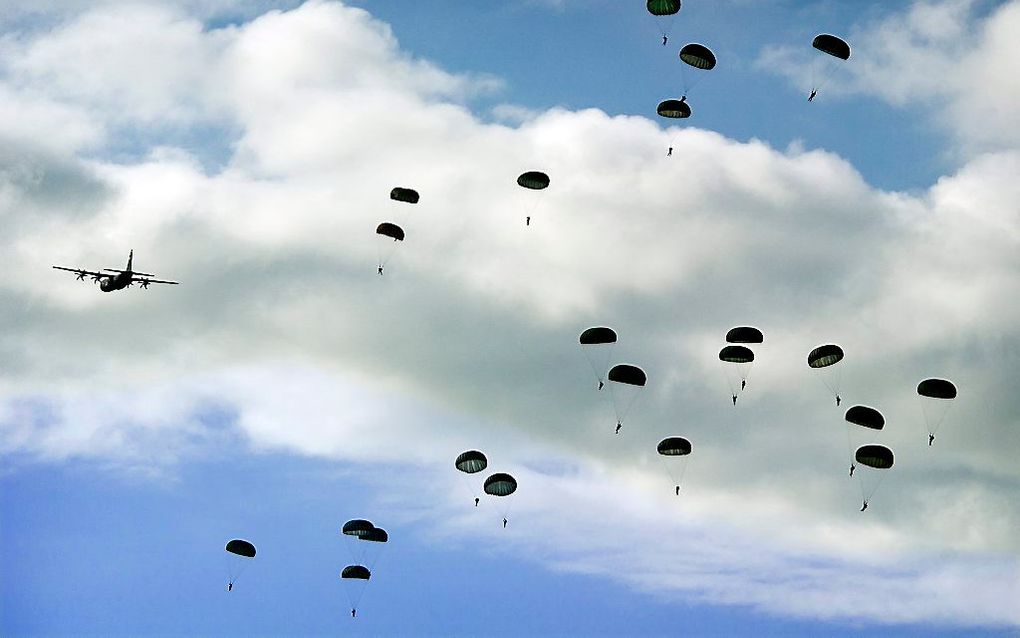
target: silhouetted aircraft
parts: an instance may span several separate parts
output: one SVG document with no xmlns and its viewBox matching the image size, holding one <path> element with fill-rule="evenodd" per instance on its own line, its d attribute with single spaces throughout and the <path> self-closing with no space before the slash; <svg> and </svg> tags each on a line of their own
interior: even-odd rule
<svg viewBox="0 0 1020 638">
<path fill-rule="evenodd" d="M 154 279 L 152 274 L 132 271 L 133 249 L 129 254 L 125 270 L 106 268 L 102 270 L 106 272 L 97 272 L 59 266 L 53 266 L 54 269 L 64 270 L 75 273 L 78 280 L 84 281 L 86 276 L 90 276 L 94 282 L 98 282 L 102 291 L 109 292 L 123 289 L 137 283 L 143 288 L 148 288 L 150 283 L 171 284 L 176 285 L 180 282 Z"/>
</svg>

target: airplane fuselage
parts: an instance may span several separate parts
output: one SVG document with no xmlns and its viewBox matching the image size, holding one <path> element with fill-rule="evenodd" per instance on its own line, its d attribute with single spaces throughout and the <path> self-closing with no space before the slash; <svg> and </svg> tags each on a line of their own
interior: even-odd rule
<svg viewBox="0 0 1020 638">
<path fill-rule="evenodd" d="M 132 282 L 132 275 L 130 271 L 128 271 L 103 278 L 99 286 L 102 291 L 106 292 L 110 292 L 126 288 Z"/>
</svg>

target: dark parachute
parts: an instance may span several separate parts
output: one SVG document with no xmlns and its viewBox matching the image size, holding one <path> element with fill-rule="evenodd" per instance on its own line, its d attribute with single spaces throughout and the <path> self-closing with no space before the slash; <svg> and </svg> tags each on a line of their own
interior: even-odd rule
<svg viewBox="0 0 1020 638">
<path fill-rule="evenodd" d="M 667 456 L 680 456 L 689 455 L 692 450 L 691 443 L 686 439 L 682 437 L 667 437 L 658 443 L 657 450 L 660 455 Z"/>
<path fill-rule="evenodd" d="M 541 190 L 547 188 L 550 183 L 549 176 L 545 173 L 537 171 L 529 171 L 520 175 L 517 179 L 517 184 L 524 188 L 534 190 Z"/>
<path fill-rule="evenodd" d="M 809 354 L 807 360 L 809 367 L 817 369 L 830 366 L 842 360 L 844 356 L 844 352 L 840 346 L 833 344 L 828 344 L 814 348 Z"/>
<path fill-rule="evenodd" d="M 882 414 L 877 410 L 868 406 L 856 405 L 847 410 L 845 414 L 845 420 L 849 423 L 873 430 L 882 430 L 885 424 L 885 420 Z"/>
<path fill-rule="evenodd" d="M 854 455 L 857 462 L 865 466 L 877 469 L 888 469 L 892 467 L 894 462 L 894 458 L 892 450 L 885 446 L 872 444 L 859 447 Z"/>
<path fill-rule="evenodd" d="M 398 225 L 388 222 L 383 222 L 377 226 L 376 233 L 379 235 L 392 238 L 396 241 L 403 241 L 405 237 L 403 229 Z"/>
<path fill-rule="evenodd" d="M 684 46 L 680 51 L 679 56 L 682 61 L 691 66 L 697 69 L 706 70 L 712 70 L 716 65 L 716 58 L 713 52 L 705 46 L 697 43 L 692 43 Z"/>
<path fill-rule="evenodd" d="M 361 519 L 353 519 L 346 522 L 342 528 L 342 533 L 349 536 L 361 537 L 370 534 L 373 529 L 375 529 L 374 524 L 367 520 Z"/>
<path fill-rule="evenodd" d="M 763 343 L 763 333 L 757 328 L 745 326 L 731 328 L 727 333 L 725 338 L 727 343 L 742 344 L 758 344 Z"/>
<path fill-rule="evenodd" d="M 957 398 L 957 388 L 950 380 L 933 378 L 924 380 L 917 385 L 917 392 L 919 396 L 935 399 L 949 400 Z"/>
<path fill-rule="evenodd" d="M 649 13 L 655 16 L 666 16 L 675 14 L 681 9 L 681 0 L 647 0 L 646 6 Z"/>
<path fill-rule="evenodd" d="M 369 580 L 371 577 L 371 572 L 367 567 L 359 565 L 348 565 L 342 570 L 341 577 L 342 579 L 346 579 Z"/>
<path fill-rule="evenodd" d="M 668 99 L 659 103 L 657 107 L 657 113 L 660 117 L 675 119 L 682 119 L 689 118 L 692 112 L 690 107 L 684 100 Z"/>
<path fill-rule="evenodd" d="M 730 345 L 723 347 L 719 354 L 719 359 L 724 362 L 730 363 L 741 364 L 750 363 L 754 361 L 754 353 L 747 347 L 739 345 Z"/>
<path fill-rule="evenodd" d="M 473 474 L 484 470 L 487 466 L 487 459 L 482 452 L 475 450 L 470 450 L 462 453 L 455 459 L 455 467 L 460 471 L 469 474 Z"/>
<path fill-rule="evenodd" d="M 364 541 L 384 543 L 388 542 L 388 533 L 382 528 L 375 527 L 367 533 L 358 537 L 359 540 Z"/>
<path fill-rule="evenodd" d="M 503 497 L 511 494 L 515 492 L 517 488 L 517 482 L 511 475 L 504 473 L 495 473 L 488 477 L 484 483 L 484 491 L 490 495 Z"/>
<path fill-rule="evenodd" d="M 843 60 L 848 60 L 851 54 L 849 43 L 836 36 L 828 34 L 819 34 L 813 39 L 812 46 L 817 49 L 825 53 Z"/>
<path fill-rule="evenodd" d="M 419 202 L 419 193 L 414 189 L 399 187 L 394 187 L 390 193 L 390 197 L 392 200 L 415 204 Z"/>
<path fill-rule="evenodd" d="M 636 366 L 628 364 L 619 364 L 610 369 L 607 380 L 628 385 L 639 386 L 645 386 L 647 378 L 644 371 Z"/>
<path fill-rule="evenodd" d="M 617 334 L 613 329 L 606 327 L 593 327 L 585 330 L 580 334 L 579 341 L 580 345 L 588 345 L 609 344 L 617 342 Z"/>
<path fill-rule="evenodd" d="M 226 544 L 225 549 L 227 552 L 248 558 L 253 558 L 256 554 L 256 549 L 253 544 L 247 541 L 238 539 L 235 539 L 230 541 Z"/>
</svg>

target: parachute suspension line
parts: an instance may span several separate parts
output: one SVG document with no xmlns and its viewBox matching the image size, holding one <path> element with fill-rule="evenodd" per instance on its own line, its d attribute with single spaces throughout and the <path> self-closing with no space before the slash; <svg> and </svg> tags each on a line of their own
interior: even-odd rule
<svg viewBox="0 0 1020 638">
<path fill-rule="evenodd" d="M 859 480 L 862 497 L 863 501 L 870 501 L 875 492 L 876 492 L 884 479 L 887 472 L 888 472 L 887 468 L 882 470 L 878 470 L 879 475 L 874 484 L 869 491 L 866 490 L 865 481 L 863 480 Z"/>
<path fill-rule="evenodd" d="M 626 404 L 621 408 L 617 400 L 616 392 L 614 388 L 614 384 L 609 383 L 610 392 L 614 407 L 614 411 L 617 418 L 617 424 L 622 424 L 631 408 L 637 397 L 637 391 L 632 389 L 625 392 L 628 396 L 622 397 Z"/>
</svg>

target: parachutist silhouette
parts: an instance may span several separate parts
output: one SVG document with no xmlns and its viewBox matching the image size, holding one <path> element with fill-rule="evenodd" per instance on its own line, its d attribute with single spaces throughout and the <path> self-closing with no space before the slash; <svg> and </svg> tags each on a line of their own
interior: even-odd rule
<svg viewBox="0 0 1020 638">
<path fill-rule="evenodd" d="M 229 592 L 232 591 L 232 582 L 230 582 L 228 583 L 228 587 L 227 591 Z"/>
<path fill-rule="evenodd" d="M 808 102 L 812 102 L 817 93 L 817 89 L 812 89 L 808 98 Z"/>
<path fill-rule="evenodd" d="M 928 445 L 931 447 L 935 438 L 935 435 L 931 433 L 928 434 L 929 438 Z"/>
<path fill-rule="evenodd" d="M 841 402 L 841 398 L 839 394 L 837 394 L 835 398 L 837 407 L 839 407 Z"/>
<path fill-rule="evenodd" d="M 622 427 L 622 423 L 620 422 L 618 422 L 616 426 L 615 433 L 616 434 L 618 435 Z"/>
<path fill-rule="evenodd" d="M 675 489 L 675 492 L 678 497 L 680 491 L 680 487 L 678 484 Z"/>
<path fill-rule="evenodd" d="M 663 34 L 662 45 L 665 46 L 666 46 L 668 41 L 668 36 L 664 35 Z"/>
<path fill-rule="evenodd" d="M 508 521 L 505 517 L 503 520 L 503 528 L 505 529 L 507 526 Z"/>
<path fill-rule="evenodd" d="M 671 157 L 672 156 L 673 148 L 671 145 L 668 149 L 667 153 L 667 157 Z"/>
<path fill-rule="evenodd" d="M 602 390 L 604 386 L 604 382 L 600 380 L 598 383 L 598 390 Z"/>
<path fill-rule="evenodd" d="M 378 274 L 381 275 L 383 274 L 383 266 L 378 266 Z"/>
<path fill-rule="evenodd" d="M 475 497 L 474 502 L 475 500 L 475 507 L 477 507 L 478 506 L 480 501 L 479 497 Z"/>
<path fill-rule="evenodd" d="M 741 391 L 743 391 L 745 389 L 746 385 L 746 380 L 742 380 L 741 383 Z"/>
<path fill-rule="evenodd" d="M 526 219 L 526 226 L 530 226 L 530 216 L 527 216 Z"/>
<path fill-rule="evenodd" d="M 856 467 L 853 463 L 850 467 L 849 474 L 852 478 Z"/>
<path fill-rule="evenodd" d="M 732 401 L 734 406 L 735 406 L 737 402 L 737 398 L 738 398 L 736 394 L 735 394 L 733 395 L 732 396 Z"/>
<path fill-rule="evenodd" d="M 352 608 L 351 612 L 352 618 L 355 618 L 356 616 L 356 609 L 354 608 Z"/>
<path fill-rule="evenodd" d="M 868 501 L 864 499 L 862 507 L 860 511 L 863 512 L 868 508 Z"/>
</svg>

